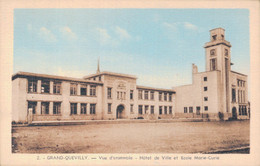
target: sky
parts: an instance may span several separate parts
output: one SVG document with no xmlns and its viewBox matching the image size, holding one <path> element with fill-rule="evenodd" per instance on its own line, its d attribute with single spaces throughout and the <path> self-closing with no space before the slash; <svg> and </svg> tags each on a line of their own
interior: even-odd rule
<svg viewBox="0 0 260 166">
<path fill-rule="evenodd" d="M 232 70 L 249 75 L 250 69 L 249 40 L 249 11 L 246 9 L 14 9 L 14 59 L 13 72 L 23 71 L 28 72 L 66 76 L 79 78 L 96 72 L 98 57 L 100 57 L 100 70 L 134 75 L 138 77 L 137 84 L 142 85 L 161 88 L 169 88 L 180 85 L 191 84 L 191 68 L 193 62 L 198 66 L 199 73 L 205 71 L 205 53 L 204 44 L 210 40 L 209 30 L 220 27 L 225 28 L 225 39 L 231 43 L 231 60 L 233 64 Z"/>
</svg>

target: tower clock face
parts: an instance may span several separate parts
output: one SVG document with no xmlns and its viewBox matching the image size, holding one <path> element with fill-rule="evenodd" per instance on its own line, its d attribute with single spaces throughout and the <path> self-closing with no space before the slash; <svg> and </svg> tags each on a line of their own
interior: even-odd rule
<svg viewBox="0 0 260 166">
<path fill-rule="evenodd" d="M 210 51 L 210 55 L 212 56 L 216 55 L 216 51 L 217 50 L 213 49 L 211 50 Z"/>
<path fill-rule="evenodd" d="M 225 49 L 225 56 L 228 56 L 228 49 Z"/>
</svg>

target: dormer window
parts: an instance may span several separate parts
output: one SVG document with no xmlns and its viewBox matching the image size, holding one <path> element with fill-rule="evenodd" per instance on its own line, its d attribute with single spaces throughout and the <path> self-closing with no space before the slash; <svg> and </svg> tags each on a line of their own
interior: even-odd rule
<svg viewBox="0 0 260 166">
<path fill-rule="evenodd" d="M 210 50 L 210 55 L 213 56 L 216 54 L 216 50 L 215 49 L 211 49 L 213 50 Z"/>
</svg>

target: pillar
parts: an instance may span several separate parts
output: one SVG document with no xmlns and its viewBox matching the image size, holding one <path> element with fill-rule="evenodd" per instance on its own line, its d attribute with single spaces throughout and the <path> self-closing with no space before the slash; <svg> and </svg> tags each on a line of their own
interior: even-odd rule
<svg viewBox="0 0 260 166">
<path fill-rule="evenodd" d="M 49 107 L 49 114 L 52 115 L 53 115 L 53 102 L 50 102 Z"/>
<path fill-rule="evenodd" d="M 41 93 L 41 80 L 37 80 L 37 93 Z"/>
<path fill-rule="evenodd" d="M 77 103 L 77 114 L 80 115 L 81 111 L 81 104 L 79 103 Z"/>
<path fill-rule="evenodd" d="M 37 115 L 41 115 L 41 102 L 39 101 L 37 101 L 36 114 Z"/>
<path fill-rule="evenodd" d="M 81 95 L 80 88 L 81 90 L 80 84 L 77 84 L 77 91 L 76 95 Z"/>
<path fill-rule="evenodd" d="M 50 81 L 50 94 L 53 94 L 53 81 Z"/>
</svg>

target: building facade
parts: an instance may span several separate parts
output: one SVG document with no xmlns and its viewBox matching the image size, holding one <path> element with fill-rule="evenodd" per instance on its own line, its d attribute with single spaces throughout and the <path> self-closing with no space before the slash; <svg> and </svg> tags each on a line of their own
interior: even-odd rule
<svg viewBox="0 0 260 166">
<path fill-rule="evenodd" d="M 137 76 L 108 72 L 100 72 L 98 67 L 96 74 L 83 77 L 82 79 L 34 73 L 22 72 L 18 72 L 12 76 L 12 85 L 13 89 L 12 96 L 12 116 L 14 122 L 47 121 L 74 120 L 102 120 L 125 119 L 161 119 L 184 118 L 192 118 L 221 119 L 238 118 L 243 119 L 248 118 L 247 79 L 246 75 L 231 71 L 230 43 L 225 40 L 224 29 L 218 28 L 211 31 L 211 41 L 205 44 L 206 54 L 206 72 L 198 72 L 197 66 L 193 64 L 192 71 L 192 84 L 178 87 L 171 89 L 163 89 L 136 85 Z"/>
</svg>

